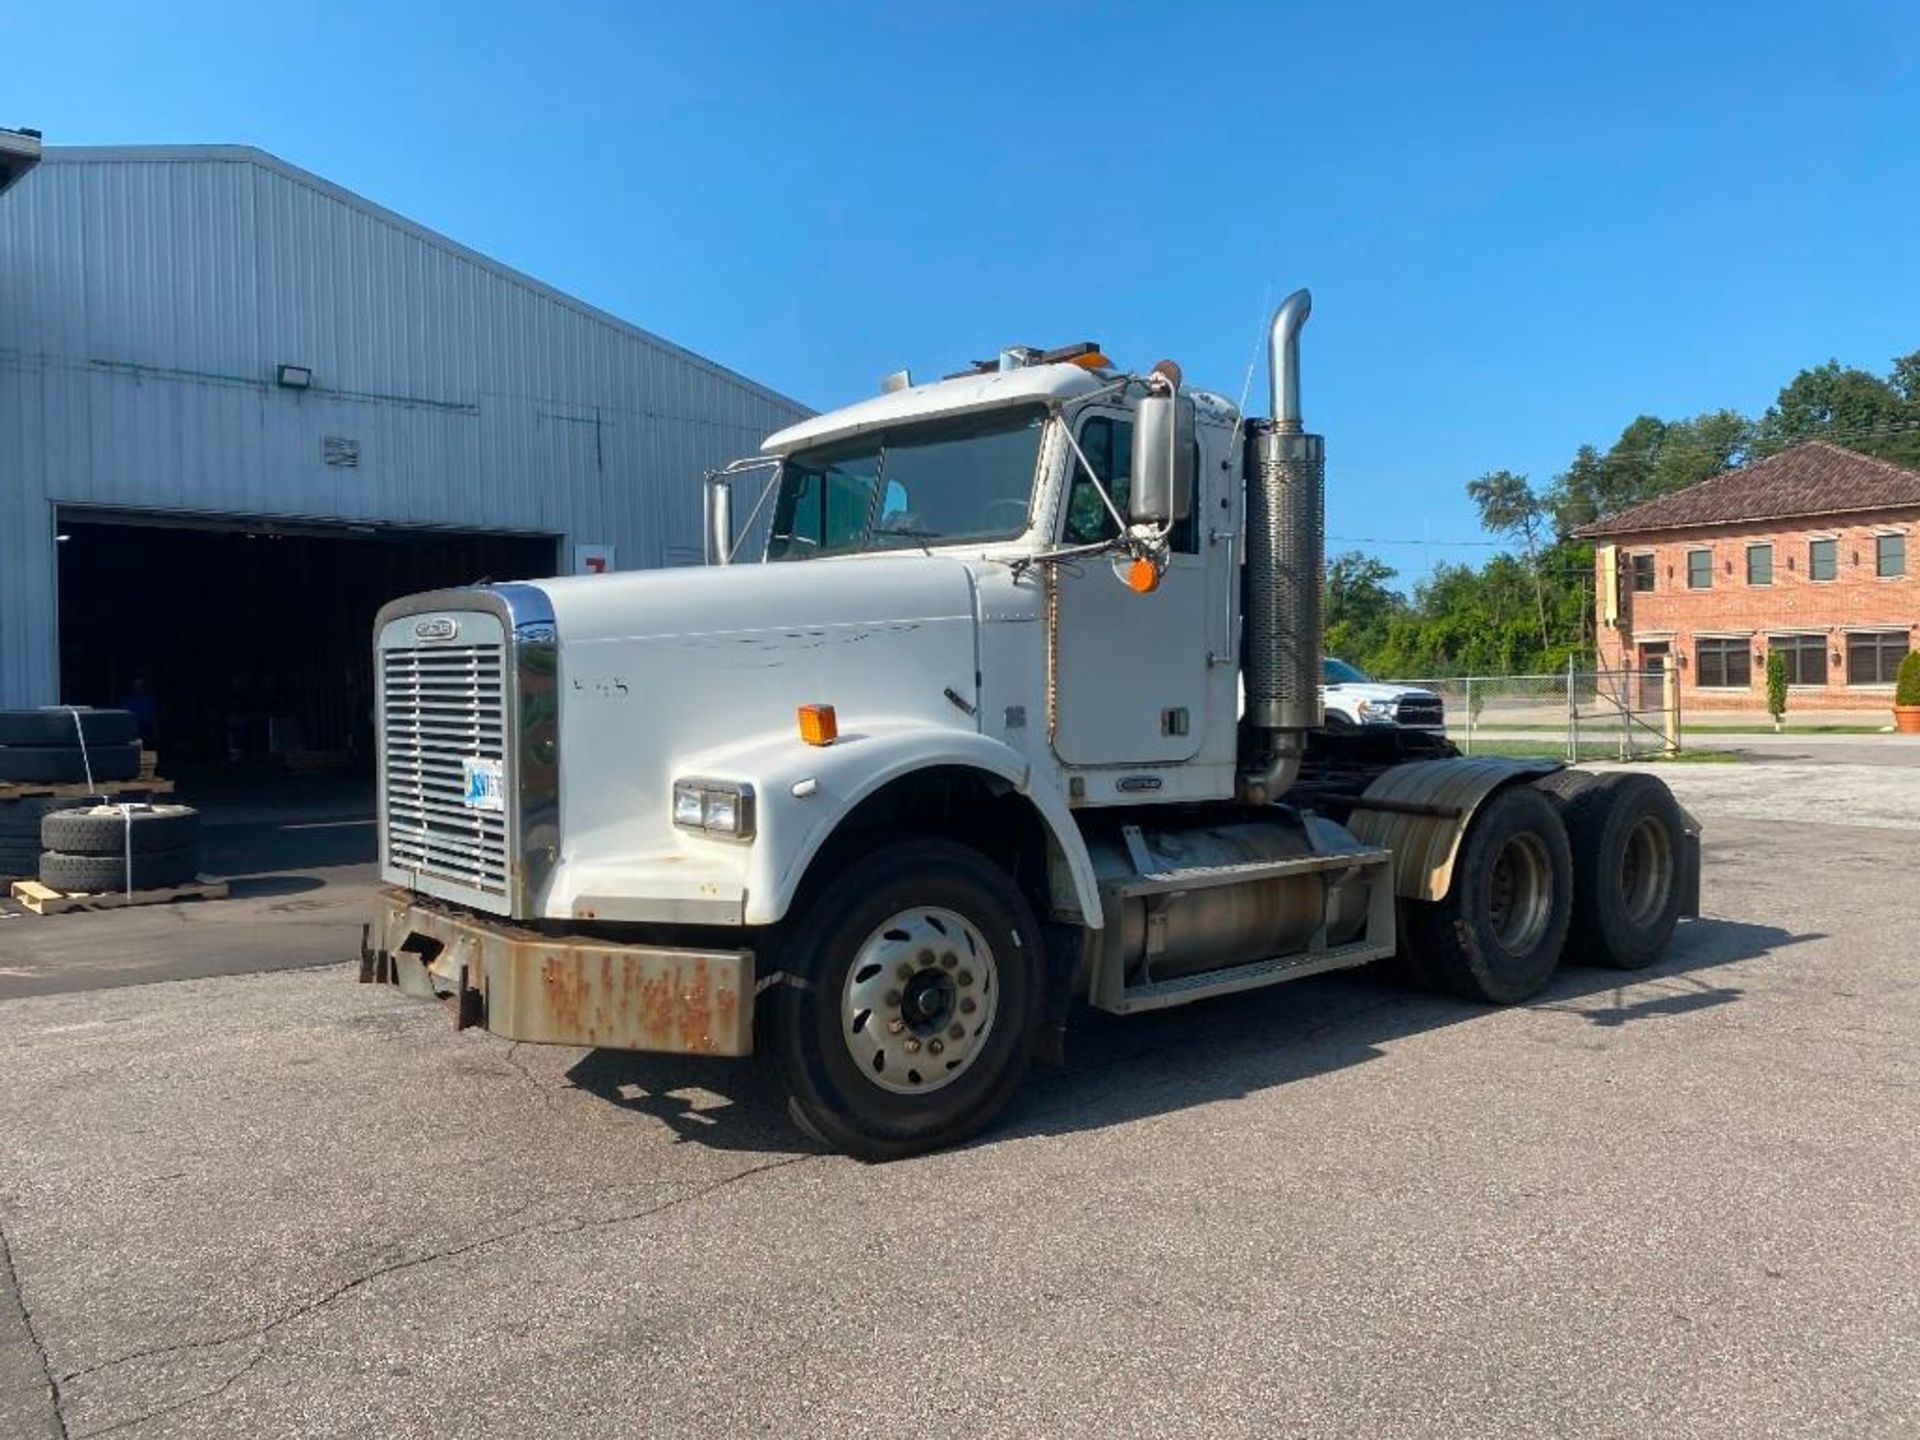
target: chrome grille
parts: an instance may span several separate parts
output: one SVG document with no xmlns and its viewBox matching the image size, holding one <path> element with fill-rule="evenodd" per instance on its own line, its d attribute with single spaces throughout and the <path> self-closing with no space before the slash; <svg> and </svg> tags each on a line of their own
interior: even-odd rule
<svg viewBox="0 0 1920 1440">
<path fill-rule="evenodd" d="M 466 761 L 492 761 L 501 764 L 505 803 L 511 804 L 511 787 L 506 783 L 507 733 L 505 646 L 496 643 L 466 646 L 442 645 L 381 651 L 385 865 L 437 880 L 501 903 L 509 897 L 508 813 L 468 806 Z"/>
</svg>

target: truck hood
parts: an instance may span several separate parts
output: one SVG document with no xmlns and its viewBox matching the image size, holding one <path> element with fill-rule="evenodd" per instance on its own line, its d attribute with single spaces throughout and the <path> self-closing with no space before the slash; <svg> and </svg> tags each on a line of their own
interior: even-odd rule
<svg viewBox="0 0 1920 1440">
<path fill-rule="evenodd" d="M 972 586 L 968 565 L 954 557 L 914 555 L 909 558 L 832 558 L 795 562 L 626 572 L 538 581 L 552 603 L 563 647 L 617 640 L 657 640 L 736 635 L 742 644 L 768 654 L 817 649 L 826 637 L 801 632 L 842 627 L 912 626 L 923 620 L 973 615 Z"/>
<path fill-rule="evenodd" d="M 952 557 L 916 555 L 626 573 L 539 582 L 551 601 L 558 635 L 560 851 L 543 912 L 555 916 L 611 915 L 598 897 L 620 894 L 634 866 L 682 877 L 688 899 L 741 895 L 750 849 L 739 842 L 691 835 L 671 824 L 671 792 L 676 778 L 753 782 L 741 759 L 798 745 L 796 708 L 814 702 L 834 705 L 843 742 L 900 729 L 979 731 L 974 580 L 966 563 Z"/>
<path fill-rule="evenodd" d="M 1322 685 L 1323 693 L 1334 694 L 1354 699 L 1371 701 L 1376 703 L 1411 698 L 1438 699 L 1436 692 L 1416 686 L 1395 685 L 1376 682 L 1357 683 Z"/>
</svg>

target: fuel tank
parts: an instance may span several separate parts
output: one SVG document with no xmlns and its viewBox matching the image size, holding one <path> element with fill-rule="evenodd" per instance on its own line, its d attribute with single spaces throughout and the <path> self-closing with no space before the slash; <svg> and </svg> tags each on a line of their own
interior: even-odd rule
<svg viewBox="0 0 1920 1440">
<path fill-rule="evenodd" d="M 1105 901 L 1109 945 L 1117 937 L 1129 983 L 1170 979 L 1305 951 L 1323 924 L 1325 945 L 1338 945 L 1358 937 L 1367 925 L 1368 891 L 1350 872 L 1272 873 L 1274 863 L 1363 851 L 1368 848 L 1343 827 L 1319 816 L 1275 805 L 1268 817 L 1217 824 L 1122 825 L 1089 837 L 1089 849 Z M 1185 875 L 1205 880 L 1189 889 L 1167 888 L 1167 881 Z M 1245 871 L 1245 880 L 1231 881 L 1232 871 Z M 1128 893 L 1138 883 L 1143 893 Z"/>
</svg>

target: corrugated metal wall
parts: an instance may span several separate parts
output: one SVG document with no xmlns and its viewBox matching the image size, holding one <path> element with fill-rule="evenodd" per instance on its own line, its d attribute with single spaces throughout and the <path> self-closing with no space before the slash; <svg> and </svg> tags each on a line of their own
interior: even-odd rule
<svg viewBox="0 0 1920 1440">
<path fill-rule="evenodd" d="M 755 449 L 764 435 L 806 414 L 804 408 L 713 364 L 583 305 L 262 153 L 242 148 L 48 149 L 43 164 L 0 201 L 0 706 L 52 702 L 57 694 L 54 510 L 59 504 L 530 532 L 616 545 L 621 569 L 699 560 L 701 472 Z M 312 367 L 313 389 L 300 393 L 276 385 L 279 363 Z M 357 466 L 326 463 L 328 438 L 357 444 Z"/>
</svg>

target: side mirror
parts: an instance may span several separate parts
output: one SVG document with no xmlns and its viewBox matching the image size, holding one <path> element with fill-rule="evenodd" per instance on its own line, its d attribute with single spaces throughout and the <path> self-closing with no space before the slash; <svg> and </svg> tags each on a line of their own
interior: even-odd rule
<svg viewBox="0 0 1920 1440">
<path fill-rule="evenodd" d="M 730 479 L 717 475 L 708 475 L 704 483 L 704 551 L 706 565 L 730 565 L 733 546 L 732 492 Z"/>
<path fill-rule="evenodd" d="M 1153 372 L 1167 383 L 1141 399 L 1135 415 L 1128 508 L 1131 524 L 1165 526 L 1186 518 L 1191 512 L 1195 480 L 1194 449 L 1194 404 L 1178 391 L 1179 368 L 1164 360 Z"/>
</svg>

